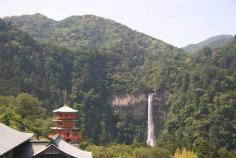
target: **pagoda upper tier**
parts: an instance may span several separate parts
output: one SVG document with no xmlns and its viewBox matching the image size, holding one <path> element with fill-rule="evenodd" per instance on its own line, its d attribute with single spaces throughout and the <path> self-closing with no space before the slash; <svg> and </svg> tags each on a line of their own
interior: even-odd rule
<svg viewBox="0 0 236 158">
<path fill-rule="evenodd" d="M 77 110 L 76 110 L 70 107 L 66 104 L 65 105 L 58 109 L 52 111 L 55 113 L 61 113 L 59 112 L 64 113 L 76 113 L 79 111 Z"/>
</svg>

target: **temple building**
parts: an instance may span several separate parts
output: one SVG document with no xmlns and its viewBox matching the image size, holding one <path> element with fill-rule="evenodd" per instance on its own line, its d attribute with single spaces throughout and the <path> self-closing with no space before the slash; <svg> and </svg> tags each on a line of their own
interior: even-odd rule
<svg viewBox="0 0 236 158">
<path fill-rule="evenodd" d="M 54 113 L 55 119 L 52 121 L 54 121 L 56 126 L 51 128 L 53 132 L 53 136 L 54 135 L 58 134 L 63 140 L 72 144 L 79 144 L 80 137 L 79 137 L 78 118 L 78 110 L 73 109 L 70 107 L 65 103 L 63 107 L 60 108 L 53 111 Z"/>
<path fill-rule="evenodd" d="M 49 140 L 39 141 L 35 140 L 37 141 L 32 140 L 32 138 L 33 134 L 26 133 L 15 130 L 1 123 L 0 124 L 0 158 L 92 158 L 92 153 L 90 152 L 84 151 L 70 144 L 65 141 L 58 135 L 56 135 Z"/>
<path fill-rule="evenodd" d="M 1 123 L 0 124 L 0 158 L 21 158 L 19 155 L 21 155 L 21 151 L 25 149 L 25 148 L 30 142 L 30 138 L 34 135 L 32 134 L 26 133 L 17 131 Z M 24 156 L 21 157 L 23 158 Z"/>
</svg>

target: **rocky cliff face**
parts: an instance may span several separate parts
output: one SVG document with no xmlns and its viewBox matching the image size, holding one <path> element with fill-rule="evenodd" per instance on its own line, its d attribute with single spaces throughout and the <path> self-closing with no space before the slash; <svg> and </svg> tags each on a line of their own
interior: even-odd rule
<svg viewBox="0 0 236 158">
<path fill-rule="evenodd" d="M 148 117 L 147 116 L 148 94 L 143 93 L 140 93 L 136 94 L 117 94 L 113 95 L 111 100 L 110 102 L 113 106 L 116 112 L 118 112 L 122 109 L 126 109 L 124 110 L 131 115 L 139 116 L 144 118 Z M 155 121 L 156 122 L 158 122 L 158 124 L 163 124 L 166 117 L 168 113 L 167 96 L 168 95 L 164 92 L 160 92 L 155 95 L 153 101 L 153 113 Z"/>
<path fill-rule="evenodd" d="M 145 117 L 145 116 L 147 109 L 147 95 L 143 93 L 138 93 L 140 94 L 116 94 L 112 96 L 111 103 L 113 106 L 116 112 L 119 113 L 119 111 L 124 110 L 131 115 L 143 117 Z"/>
<path fill-rule="evenodd" d="M 145 94 L 126 94 L 120 95 L 122 94 L 117 94 L 113 96 L 112 105 L 115 106 L 129 106 L 141 104 L 145 104 L 147 100 L 147 95 Z"/>
</svg>

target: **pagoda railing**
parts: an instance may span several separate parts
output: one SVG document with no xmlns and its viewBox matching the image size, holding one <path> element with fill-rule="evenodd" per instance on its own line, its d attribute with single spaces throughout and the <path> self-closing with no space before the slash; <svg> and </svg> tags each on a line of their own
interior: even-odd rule
<svg viewBox="0 0 236 158">
<path fill-rule="evenodd" d="M 80 137 L 78 136 L 60 136 L 64 139 L 80 139 Z"/>
<path fill-rule="evenodd" d="M 76 125 L 71 125 L 67 124 L 69 125 L 57 125 L 58 127 L 63 128 L 72 128 Z"/>
<path fill-rule="evenodd" d="M 77 117 L 75 116 L 58 116 L 54 118 L 57 120 L 77 120 Z"/>
</svg>

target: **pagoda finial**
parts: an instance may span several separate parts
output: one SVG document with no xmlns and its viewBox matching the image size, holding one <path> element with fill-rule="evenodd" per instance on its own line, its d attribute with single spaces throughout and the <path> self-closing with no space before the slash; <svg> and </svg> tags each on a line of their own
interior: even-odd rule
<svg viewBox="0 0 236 158">
<path fill-rule="evenodd" d="M 67 103 L 67 92 L 65 88 L 64 95 L 64 106 L 68 106 Z"/>
</svg>

